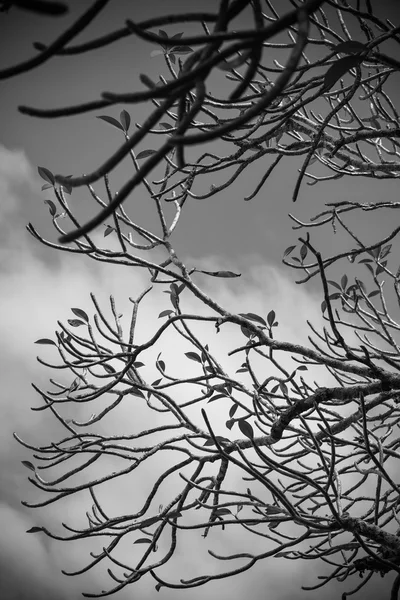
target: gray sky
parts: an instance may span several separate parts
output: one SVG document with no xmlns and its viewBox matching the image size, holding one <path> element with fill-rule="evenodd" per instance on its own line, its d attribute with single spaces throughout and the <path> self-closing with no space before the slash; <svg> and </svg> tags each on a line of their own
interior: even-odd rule
<svg viewBox="0 0 400 600">
<path fill-rule="evenodd" d="M 71 318 L 71 306 L 91 311 L 89 293 L 93 291 L 103 304 L 112 292 L 122 313 L 128 309 L 128 296 L 138 295 L 146 281 L 142 272 L 130 274 L 128 280 L 119 267 L 102 266 L 78 257 L 44 248 L 28 235 L 24 226 L 31 221 L 44 237 L 55 238 L 44 199 L 52 197 L 40 189 L 44 181 L 37 175 L 37 166 L 44 166 L 54 172 L 79 174 L 93 170 L 123 142 L 117 131 L 94 117 L 102 113 L 118 117 L 121 107 L 85 114 L 71 119 L 39 120 L 18 114 L 16 107 L 21 104 L 42 107 L 60 106 L 97 98 L 102 91 L 139 89 L 138 75 L 143 72 L 154 78 L 167 72 L 162 57 L 149 57 L 154 47 L 131 37 L 106 49 L 77 58 L 55 59 L 33 71 L 2 82 L 0 124 L 0 377 L 2 382 L 0 436 L 0 597 L 9 600 L 76 600 L 82 591 L 92 592 L 108 585 L 108 575 L 102 568 L 81 577 L 67 578 L 59 570 L 83 566 L 95 545 L 91 542 L 58 543 L 24 531 L 38 524 L 60 531 L 60 521 L 81 524 L 90 499 L 79 495 L 42 510 L 24 509 L 20 500 L 39 501 L 40 495 L 27 481 L 27 471 L 19 462 L 32 457 L 12 439 L 13 430 L 32 444 L 56 439 L 60 431 L 49 414 L 29 410 L 41 403 L 29 382 L 45 387 L 50 373 L 36 362 L 37 353 L 51 361 L 51 349 L 32 345 L 37 338 L 53 337 L 58 321 Z M 280 337 L 292 341 L 304 341 L 308 333 L 306 319 L 320 324 L 319 309 L 321 299 L 317 280 L 306 287 L 295 286 L 293 274 L 280 264 L 284 248 L 297 242 L 287 212 L 308 220 L 326 202 L 343 198 L 368 202 L 384 195 L 390 200 L 397 196 L 399 184 L 357 179 L 336 181 L 311 187 L 304 186 L 297 205 L 290 203 L 297 172 L 295 161 L 285 161 L 252 202 L 243 202 L 263 174 L 263 165 L 256 164 L 239 178 L 233 187 L 210 199 L 188 201 L 179 227 L 172 241 L 189 263 L 211 270 L 228 269 L 243 273 L 241 280 L 209 284 L 210 294 L 233 311 L 249 311 L 264 315 L 274 308 L 280 323 Z M 138 597 L 192 600 L 203 597 L 237 600 L 250 592 L 253 600 L 280 600 L 317 597 L 321 592 L 301 592 L 300 585 L 312 585 L 324 570 L 321 563 L 304 563 L 274 559 L 257 565 L 248 573 L 199 588 L 183 591 L 163 590 L 157 595 L 153 580 L 141 581 L 115 597 L 122 600 Z M 32 41 L 50 42 L 89 1 L 73 2 L 71 16 L 61 20 L 40 18 L 15 10 L 0 15 L 0 68 L 31 56 Z M 197 531 L 185 539 L 168 574 L 170 580 L 192 573 L 197 575 L 218 570 L 219 565 L 205 553 L 208 546 L 221 552 L 242 550 L 245 545 L 261 552 L 263 538 L 247 539 L 240 531 L 215 532 L 205 541 Z M 164 4 L 153 0 L 139 3 L 116 0 L 78 42 L 121 27 L 125 17 L 140 20 L 166 11 Z M 131 482 L 121 482 L 118 489 L 106 489 L 104 497 L 117 514 L 133 502 L 139 505 L 154 474 L 144 473 L 132 498 Z M 169 307 L 165 296 L 155 294 L 143 310 L 142 334 L 155 325 L 158 312 Z M 83 216 L 93 214 L 93 206 L 79 189 L 72 194 L 71 205 Z M 126 407 L 106 423 L 114 431 L 133 418 L 145 422 L 145 415 L 132 414 Z M 137 191 L 132 197 L 139 222 L 147 223 L 152 217 L 148 205 Z M 381 221 L 363 223 L 367 237 L 374 239 L 390 225 L 390 217 Z M 375 575 L 364 597 L 373 597 L 388 589 L 389 582 Z M 322 591 L 326 600 L 332 600 L 351 586 L 333 583 Z M 133 121 L 141 122 L 147 114 L 148 105 L 127 106 Z M 328 252 L 338 240 L 316 232 L 314 240 Z M 209 333 L 217 355 L 232 347 L 232 339 L 219 340 Z M 168 1 L 168 12 L 187 11 L 187 1 Z M 128 166 L 124 165 L 111 176 L 111 184 L 117 186 L 126 175 Z M 172 368 L 180 369 L 180 352 L 170 358 Z M 380 9 L 394 12 L 394 2 L 380 2 Z M 225 414 L 215 414 L 214 423 L 224 428 Z M 213 10 L 216 4 L 211 0 L 202 0 L 203 10 Z M 184 29 L 175 26 L 166 29 L 171 35 Z M 188 313 L 197 307 L 188 299 Z M 203 182 L 205 192 L 211 181 Z M 148 149 L 149 141 L 139 149 Z"/>
</svg>

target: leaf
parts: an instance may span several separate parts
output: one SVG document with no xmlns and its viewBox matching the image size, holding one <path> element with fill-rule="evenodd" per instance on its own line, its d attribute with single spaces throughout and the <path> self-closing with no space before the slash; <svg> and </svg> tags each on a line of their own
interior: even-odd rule
<svg viewBox="0 0 400 600">
<path fill-rule="evenodd" d="M 269 326 L 272 327 L 272 326 L 275 321 L 276 315 L 274 310 L 272 310 L 268 313 L 267 317 L 267 321 Z"/>
<path fill-rule="evenodd" d="M 85 324 L 84 323 L 84 322 L 78 319 L 70 319 L 67 321 L 70 326 L 74 327 L 78 327 Z"/>
<path fill-rule="evenodd" d="M 31 533 L 42 532 L 43 530 L 43 528 L 41 527 L 34 526 L 25 532 L 27 533 Z"/>
<path fill-rule="evenodd" d="M 212 276 L 217 277 L 226 278 L 230 278 L 239 277 L 242 275 L 229 271 L 222 271 L 210 272 L 202 270 L 197 270 L 197 272 L 198 272 Z"/>
<path fill-rule="evenodd" d="M 243 434 L 247 437 L 251 439 L 254 437 L 254 434 L 252 426 L 245 420 L 243 419 L 239 419 L 238 424 L 239 428 Z"/>
<path fill-rule="evenodd" d="M 220 443 L 224 443 L 223 442 L 227 443 L 231 443 L 229 439 L 222 436 L 215 436 L 216 440 Z M 210 436 L 203 445 L 204 446 L 202 447 L 215 445 L 215 443 L 214 441 Z"/>
<path fill-rule="evenodd" d="M 154 154 L 155 152 L 156 154 L 156 150 L 150 149 L 146 150 L 144 150 L 139 153 L 136 157 L 136 159 L 140 159 L 145 158 Z"/>
<path fill-rule="evenodd" d="M 32 471 L 35 471 L 35 467 L 34 466 L 30 461 L 24 461 L 26 460 L 22 461 L 21 461 L 24 466 Z"/>
<path fill-rule="evenodd" d="M 57 211 L 55 203 L 52 201 L 47 199 L 43 202 L 49 206 L 49 211 L 51 215 L 52 216 L 54 217 L 56 215 Z"/>
<path fill-rule="evenodd" d="M 201 358 L 197 353 L 193 352 L 189 352 L 185 353 L 185 356 L 191 360 L 201 363 Z"/>
<path fill-rule="evenodd" d="M 158 316 L 158 318 L 163 318 L 161 317 L 167 316 L 171 314 L 174 314 L 174 311 L 170 310 L 165 310 L 161 312 Z"/>
<path fill-rule="evenodd" d="M 55 183 L 55 178 L 51 171 L 44 167 L 38 167 L 38 173 L 42 178 L 53 186 Z"/>
<path fill-rule="evenodd" d="M 226 508 L 218 508 L 215 510 L 215 514 L 219 516 L 224 515 L 230 515 L 232 514 L 230 510 Z"/>
<path fill-rule="evenodd" d="M 46 338 L 42 338 L 40 339 L 39 339 L 34 342 L 35 344 L 48 345 L 56 345 L 54 341 L 50 339 Z"/>
<path fill-rule="evenodd" d="M 154 57 L 158 55 L 164 55 L 164 51 L 162 50 L 154 50 L 150 53 L 150 57 Z"/>
<path fill-rule="evenodd" d="M 89 318 L 85 311 L 81 310 L 83 309 L 75 308 L 71 308 L 71 311 L 78 317 L 82 319 L 88 323 L 89 322 Z"/>
<path fill-rule="evenodd" d="M 325 75 L 324 80 L 324 90 L 328 90 L 344 75 L 352 68 L 358 65 L 362 62 L 362 58 L 358 55 L 351 55 L 340 59 L 333 64 L 328 70 Z"/>
<path fill-rule="evenodd" d="M 133 365 L 135 368 L 139 368 L 145 366 L 145 364 L 139 361 L 135 361 L 133 364 Z"/>
<path fill-rule="evenodd" d="M 285 514 L 285 512 L 282 508 L 272 505 L 266 505 L 265 509 L 265 513 L 268 514 Z"/>
<path fill-rule="evenodd" d="M 208 403 L 212 402 L 218 399 L 225 398 L 226 398 L 226 395 L 222 394 L 217 394 L 219 395 L 213 396 L 210 400 L 209 398 Z"/>
<path fill-rule="evenodd" d="M 244 335 L 248 338 L 250 338 L 253 334 L 249 329 L 243 326 L 241 326 L 241 330 L 243 334 Z"/>
<path fill-rule="evenodd" d="M 146 398 L 145 397 L 142 391 L 137 388 L 134 388 L 134 387 L 130 389 L 129 392 L 131 395 L 142 398 Z"/>
<path fill-rule="evenodd" d="M 54 187 L 49 183 L 42 185 L 41 190 L 43 191 L 45 190 Z"/>
<path fill-rule="evenodd" d="M 152 541 L 151 539 L 145 538 L 140 538 L 134 542 L 132 543 L 136 544 L 149 543 L 149 545 Z"/>
<path fill-rule="evenodd" d="M 160 360 L 159 361 L 158 359 L 157 364 L 162 371 L 165 371 L 165 365 L 164 361 Z"/>
<path fill-rule="evenodd" d="M 290 246 L 287 248 L 286 249 L 283 254 L 283 258 L 284 258 L 290 254 L 296 247 L 295 244 L 294 246 Z"/>
<path fill-rule="evenodd" d="M 258 315 L 254 313 L 239 313 L 240 315 L 248 319 L 262 324 L 266 326 L 267 324 L 265 320 L 261 317 Z"/>
<path fill-rule="evenodd" d="M 306 245 L 304 244 L 303 244 L 300 250 L 300 257 L 303 262 L 308 253 L 308 249 Z"/>
<path fill-rule="evenodd" d="M 347 40 L 349 41 L 342 42 L 335 46 L 335 53 L 341 53 L 352 54 L 359 53 L 366 50 L 366 46 L 362 43 L 358 41 L 354 40 Z"/>
<path fill-rule="evenodd" d="M 165 129 L 171 129 L 174 127 L 168 123 L 164 122 L 161 122 L 160 125 L 162 127 Z"/>
<path fill-rule="evenodd" d="M 171 49 L 171 52 L 182 55 L 187 54 L 193 52 L 193 49 L 189 46 L 176 46 Z"/>
<path fill-rule="evenodd" d="M 328 280 L 328 283 L 336 288 L 336 289 L 341 290 L 342 288 L 339 284 L 334 281 L 330 280 Z"/>
<path fill-rule="evenodd" d="M 125 110 L 122 110 L 120 114 L 120 121 L 125 131 L 127 132 L 129 129 L 130 124 L 131 120 L 130 114 Z"/>
<path fill-rule="evenodd" d="M 380 294 L 380 290 L 376 290 L 372 291 L 372 292 L 368 294 L 368 298 L 374 297 L 375 296 L 379 294 Z"/>
<path fill-rule="evenodd" d="M 346 289 L 348 282 L 348 278 L 346 274 L 344 274 L 341 279 L 341 287 L 344 291 Z"/>
<path fill-rule="evenodd" d="M 163 37 L 167 39 L 168 39 L 168 35 L 165 31 L 160 29 L 158 32 L 159 37 Z"/>
<path fill-rule="evenodd" d="M 106 122 L 123 131 L 125 130 L 118 120 L 114 118 L 109 116 L 104 115 L 102 116 L 97 116 L 97 118 L 102 120 Z"/>
<path fill-rule="evenodd" d="M 232 418 L 235 414 L 238 408 L 238 406 L 237 404 L 233 404 L 230 409 L 229 412 L 229 417 Z"/>
<path fill-rule="evenodd" d="M 182 37 L 183 33 L 184 32 L 180 32 L 180 33 L 175 34 L 169 39 L 174 40 L 178 40 Z"/>
<path fill-rule="evenodd" d="M 295 370 L 300 371 L 304 371 L 308 370 L 308 367 L 306 365 L 302 365 L 296 368 L 298 369 Z"/>
<path fill-rule="evenodd" d="M 235 419 L 229 419 L 225 424 L 228 429 L 231 430 L 235 421 L 233 420 Z"/>
<path fill-rule="evenodd" d="M 105 363 L 102 365 L 106 372 L 110 374 L 112 374 L 116 373 L 115 369 L 110 365 L 106 363 Z"/>
<path fill-rule="evenodd" d="M 104 237 L 106 237 L 112 233 L 114 231 L 116 231 L 115 227 L 108 225 L 107 224 L 104 233 Z"/>
</svg>

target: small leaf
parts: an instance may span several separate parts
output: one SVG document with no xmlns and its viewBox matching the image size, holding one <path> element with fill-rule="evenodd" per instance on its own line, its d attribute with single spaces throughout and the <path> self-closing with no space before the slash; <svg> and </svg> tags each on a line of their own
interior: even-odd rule
<svg viewBox="0 0 400 600">
<path fill-rule="evenodd" d="M 129 129 L 130 124 L 131 120 L 130 114 L 125 110 L 122 110 L 120 114 L 120 121 L 125 131 L 127 132 Z"/>
<path fill-rule="evenodd" d="M 235 422 L 234 419 L 229 419 L 225 424 L 228 429 L 231 430 L 234 423 Z"/>
<path fill-rule="evenodd" d="M 43 202 L 49 206 L 49 211 L 51 215 L 52 216 L 54 217 L 56 215 L 57 211 L 55 203 L 52 201 L 47 199 Z"/>
<path fill-rule="evenodd" d="M 215 514 L 219 516 L 224 515 L 230 515 L 232 514 L 230 510 L 226 508 L 218 508 L 215 510 Z"/>
<path fill-rule="evenodd" d="M 300 257 L 303 262 L 308 253 L 308 249 L 306 245 L 304 244 L 303 244 L 300 250 Z"/>
<path fill-rule="evenodd" d="M 71 308 L 71 311 L 78 317 L 82 319 L 88 323 L 89 322 L 89 318 L 85 311 L 81 310 L 83 309 L 75 308 Z"/>
<path fill-rule="evenodd" d="M 115 374 L 116 372 L 114 368 L 110 365 L 106 363 L 105 363 L 102 365 L 106 372 L 110 374 Z"/>
<path fill-rule="evenodd" d="M 158 318 L 163 318 L 161 317 L 167 316 L 171 314 L 174 314 L 174 311 L 170 310 L 166 310 L 162 311 L 159 315 Z"/>
<path fill-rule="evenodd" d="M 344 75 L 352 68 L 358 65 L 362 62 L 362 58 L 358 55 L 350 55 L 336 61 L 328 70 L 325 75 L 324 80 L 324 90 L 328 90 Z"/>
<path fill-rule="evenodd" d="M 112 233 L 114 231 L 116 231 L 115 227 L 108 225 L 107 224 L 104 233 L 104 237 L 106 237 Z"/>
<path fill-rule="evenodd" d="M 283 258 L 284 258 L 290 254 L 296 247 L 295 244 L 294 246 L 290 246 L 287 248 L 286 249 L 283 254 Z"/>
<path fill-rule="evenodd" d="M 133 364 L 133 365 L 135 368 L 139 368 L 145 366 L 145 364 L 139 361 L 135 361 Z"/>
<path fill-rule="evenodd" d="M 193 49 L 189 46 L 176 46 L 171 49 L 171 52 L 182 55 L 187 54 L 193 52 Z"/>
<path fill-rule="evenodd" d="M 44 528 L 35 526 L 33 527 L 31 527 L 28 531 L 27 529 L 26 533 L 31 533 L 42 532 Z"/>
<path fill-rule="evenodd" d="M 232 419 L 238 409 L 238 405 L 237 404 L 233 404 L 230 409 L 229 412 L 230 419 L 231 417 Z"/>
<path fill-rule="evenodd" d="M 84 322 L 78 319 L 69 319 L 68 322 L 69 325 L 73 327 L 78 327 L 85 324 L 84 323 Z"/>
<path fill-rule="evenodd" d="M 165 371 L 165 365 L 164 361 L 160 360 L 159 361 L 158 359 L 157 364 L 162 371 Z"/>
<path fill-rule="evenodd" d="M 285 511 L 281 508 L 273 505 L 266 505 L 265 510 L 266 514 L 280 514 L 284 513 L 285 515 Z"/>
<path fill-rule="evenodd" d="M 154 57 L 160 55 L 164 55 L 164 51 L 160 50 L 154 50 L 150 53 L 150 57 Z"/>
<path fill-rule="evenodd" d="M 129 393 L 136 397 L 145 398 L 145 397 L 142 391 L 137 388 L 134 388 L 134 387 L 129 390 Z"/>
<path fill-rule="evenodd" d="M 21 461 L 24 466 L 32 471 L 35 471 L 35 467 L 34 466 L 30 461 L 24 461 L 26 460 L 22 461 Z"/>
<path fill-rule="evenodd" d="M 254 434 L 252 426 L 245 420 L 243 419 L 239 419 L 238 424 L 239 428 L 243 434 L 247 437 L 251 439 L 254 437 Z"/>
<path fill-rule="evenodd" d="M 355 40 L 349 40 L 338 44 L 335 47 L 335 53 L 341 53 L 352 54 L 359 53 L 366 50 L 366 46 L 362 43 Z"/>
<path fill-rule="evenodd" d="M 56 345 L 54 341 L 50 339 L 46 338 L 42 338 L 40 339 L 39 339 L 34 342 L 35 344 L 50 345 Z"/>
<path fill-rule="evenodd" d="M 341 279 L 341 287 L 344 291 L 346 289 L 348 282 L 348 278 L 346 274 L 344 274 Z"/>
<path fill-rule="evenodd" d="M 55 178 L 51 171 L 44 167 L 38 167 L 38 173 L 42 178 L 53 186 L 55 183 Z"/>
<path fill-rule="evenodd" d="M 272 327 L 272 326 L 275 321 L 276 315 L 274 310 L 272 310 L 268 313 L 267 317 L 267 321 L 269 326 Z"/>
<path fill-rule="evenodd" d="M 164 122 L 161 122 L 160 125 L 162 127 L 165 129 L 171 129 L 174 127 L 168 123 Z"/>
<path fill-rule="evenodd" d="M 193 352 L 189 352 L 185 353 L 185 356 L 191 360 L 201 363 L 201 358 L 197 353 Z"/>
<path fill-rule="evenodd" d="M 140 538 L 134 542 L 132 543 L 137 544 L 141 544 L 146 543 L 150 544 L 152 541 L 151 539 L 145 538 Z"/>
<path fill-rule="evenodd" d="M 54 186 L 48 183 L 43 185 L 42 184 L 41 190 L 43 191 L 45 190 L 53 187 Z"/>
<path fill-rule="evenodd" d="M 210 272 L 202 270 L 197 270 L 197 272 L 198 272 L 212 276 L 217 277 L 226 278 L 230 278 L 239 277 L 242 275 L 229 271 L 222 271 Z"/>
<path fill-rule="evenodd" d="M 223 445 L 223 443 L 231 443 L 229 439 L 222 436 L 215 436 L 217 441 Z M 202 447 L 215 445 L 215 443 L 211 437 L 206 440 Z"/>
<path fill-rule="evenodd" d="M 295 370 L 300 371 L 304 371 L 308 370 L 307 366 L 306 365 L 302 365 L 296 368 L 298 369 Z"/>
<path fill-rule="evenodd" d="M 139 153 L 136 157 L 136 159 L 140 159 L 145 158 L 154 154 L 155 152 L 156 154 L 156 150 L 150 149 L 146 150 L 144 150 Z"/>
<path fill-rule="evenodd" d="M 239 313 L 240 315 L 248 319 L 262 324 L 266 326 L 267 324 L 265 320 L 257 314 L 249 312 L 251 313 Z"/>
<path fill-rule="evenodd" d="M 241 330 L 243 334 L 244 335 L 248 338 L 250 338 L 253 334 L 249 329 L 243 326 L 241 326 Z"/>
<path fill-rule="evenodd" d="M 165 31 L 160 29 L 158 32 L 159 37 L 163 37 L 167 39 L 168 39 L 168 35 Z"/>
<path fill-rule="evenodd" d="M 97 118 L 102 120 L 106 122 L 123 131 L 124 131 L 124 128 L 117 119 L 114 118 L 109 116 L 104 115 L 102 116 L 97 116 Z"/>
<path fill-rule="evenodd" d="M 372 291 L 372 292 L 368 294 L 368 298 L 374 297 L 375 296 L 379 294 L 380 294 L 380 290 L 376 290 Z"/>
</svg>

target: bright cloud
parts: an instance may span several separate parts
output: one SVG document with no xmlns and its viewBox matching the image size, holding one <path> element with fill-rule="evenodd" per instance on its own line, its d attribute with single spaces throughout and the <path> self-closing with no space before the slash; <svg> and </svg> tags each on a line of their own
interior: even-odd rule
<svg viewBox="0 0 400 600">
<path fill-rule="evenodd" d="M 22 448 L 12 439 L 11 432 L 15 431 L 29 443 L 38 444 L 57 439 L 59 430 L 55 420 L 46 412 L 31 412 L 30 406 L 40 406 L 40 399 L 28 383 L 32 381 L 45 388 L 47 377 L 55 375 L 36 362 L 35 353 L 54 361 L 55 348 L 32 345 L 40 337 L 54 337 L 57 321 L 72 318 L 71 307 L 80 307 L 91 315 L 90 291 L 98 297 L 101 306 L 105 308 L 110 292 L 115 296 L 118 310 L 127 315 L 131 307 L 128 296 L 136 297 L 147 283 L 143 273 L 95 263 L 63 253 L 57 266 L 43 261 L 32 250 L 34 242 L 21 235 L 26 224 L 20 220 L 17 227 L 11 213 L 17 213 L 24 198 L 18 194 L 20 183 L 34 190 L 38 179 L 23 153 L 0 148 L 0 216 L 5 227 L 13 219 L 14 234 L 0 250 L 7 263 L 0 274 L 0 303 L 2 318 L 0 325 L 0 365 L 2 382 L 0 436 L 0 521 L 3 534 L 0 540 L 0 554 L 10 567 L 0 589 L 9 600 L 37 599 L 27 593 L 32 585 L 38 592 L 38 599 L 76 600 L 80 590 L 93 591 L 107 585 L 108 575 L 100 572 L 71 580 L 59 575 L 60 569 L 74 570 L 86 564 L 89 552 L 96 549 L 92 541 L 63 544 L 23 532 L 40 523 L 61 532 L 60 522 L 83 524 L 84 513 L 89 507 L 89 497 L 76 496 L 39 511 L 24 509 L 20 504 L 21 499 L 36 501 L 44 497 L 25 480 L 29 472 L 19 462 L 30 458 L 29 451 Z M 280 324 L 278 330 L 281 339 L 304 343 L 309 331 L 305 322 L 318 316 L 320 299 L 292 283 L 283 271 L 274 266 L 263 263 L 260 257 L 243 257 L 243 278 L 232 281 L 204 279 L 207 290 L 220 304 L 233 311 L 265 314 L 274 309 Z M 271 599 L 282 600 L 297 593 L 299 582 L 311 582 L 312 570 L 304 571 L 301 563 L 290 563 L 291 581 L 282 587 L 282 572 L 287 566 L 275 562 L 256 566 L 252 572 L 234 579 L 213 583 L 207 593 L 225 600 L 244 597 L 250 584 L 254 600 L 265 599 L 264 581 L 267 577 Z M 198 565 L 198 574 L 218 571 L 222 566 L 203 551 L 208 546 L 222 553 L 242 549 L 242 534 L 238 530 L 214 534 L 206 541 L 196 532 L 195 548 L 202 549 L 201 559 L 193 550 L 192 542 L 184 541 L 174 564 L 168 571 L 168 579 L 178 579 Z M 104 493 L 104 501 L 117 515 L 130 504 L 138 505 L 145 499 L 145 491 L 154 479 L 154 474 L 146 472 L 134 488 L 127 482 L 118 483 L 118 495 L 113 485 Z M 168 296 L 156 292 L 143 306 L 140 314 L 139 339 L 147 338 L 160 322 L 156 316 L 169 305 Z M 106 421 L 114 433 L 131 422 L 137 428 L 145 417 L 135 408 L 124 406 L 118 415 Z M 210 347 L 221 357 L 234 347 L 237 338 L 222 328 L 217 336 L 210 325 Z M 167 335 L 164 350 L 170 370 L 189 369 L 194 365 L 183 365 L 183 344 L 170 348 Z M 118 598 L 139 597 L 155 597 L 154 583 L 149 580 L 123 592 Z M 211 270 L 227 268 L 218 256 L 198 260 L 196 266 Z M 226 417 L 215 405 L 210 411 L 223 435 L 230 435 L 224 424 Z M 199 304 L 185 292 L 182 297 L 186 312 L 196 312 Z M 204 587 L 183 592 L 185 599 L 203 598 Z M 265 542 L 262 538 L 252 539 L 253 551 L 261 551 Z M 167 600 L 178 597 L 174 591 L 164 589 L 161 593 Z M 111 461 L 101 463 L 106 470 L 113 468 Z M 19 560 L 19 575 L 13 565 Z M 63 373 L 56 373 L 59 380 L 67 376 Z"/>
</svg>

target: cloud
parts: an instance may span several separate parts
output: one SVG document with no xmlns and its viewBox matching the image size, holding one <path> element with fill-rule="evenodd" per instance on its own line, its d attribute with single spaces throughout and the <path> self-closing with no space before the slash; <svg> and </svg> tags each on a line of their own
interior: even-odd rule
<svg viewBox="0 0 400 600">
<path fill-rule="evenodd" d="M 27 443 L 44 445 L 59 438 L 60 429 L 54 417 L 46 411 L 32 412 L 29 406 L 40 407 L 40 399 L 28 384 L 31 380 L 44 389 L 52 372 L 36 362 L 35 353 L 52 362 L 56 356 L 54 347 L 33 346 L 34 340 L 45 337 L 54 338 L 57 321 L 72 318 L 71 307 L 83 308 L 90 316 L 94 312 L 88 295 L 93 291 L 105 313 L 109 315 L 109 293 L 115 296 L 118 311 L 128 316 L 132 306 L 128 298 L 137 296 L 146 284 L 145 273 L 116 266 L 103 265 L 63 253 L 57 263 L 42 259 L 33 249 L 33 241 L 20 235 L 25 224 L 23 206 L 25 190 L 35 189 L 38 178 L 21 152 L 8 152 L 3 148 L 0 152 L 3 161 L 0 173 L 0 194 L 8 196 L 1 214 L 3 227 L 13 225 L 14 235 L 2 244 L 2 255 L 8 262 L 0 273 L 0 303 L 2 318 L 0 325 L 0 371 L 2 384 L 0 434 L 0 520 L 2 531 L 0 542 L 0 558 L 7 571 L 0 588 L 8 600 L 64 599 L 75 600 L 82 590 L 93 592 L 109 585 L 109 577 L 103 567 L 78 578 L 67 578 L 60 575 L 61 567 L 67 570 L 80 569 L 89 559 L 89 552 L 101 548 L 102 541 L 85 540 L 64 544 L 24 532 L 32 526 L 44 525 L 62 534 L 61 521 L 77 526 L 85 524 L 85 512 L 90 506 L 89 495 L 75 495 L 38 511 L 20 506 L 21 498 L 33 502 L 47 498 L 26 481 L 30 471 L 21 465 L 21 460 L 31 459 L 30 452 L 14 442 L 10 433 L 15 430 Z M 259 256 L 246 256 L 242 261 L 243 278 L 232 281 L 199 277 L 199 281 L 215 300 L 232 311 L 253 312 L 264 316 L 271 310 L 275 310 L 279 325 L 277 331 L 282 339 L 300 343 L 305 341 L 309 331 L 304 321 L 317 317 L 320 298 L 295 285 L 278 267 L 267 264 Z M 251 572 L 233 579 L 214 582 L 209 589 L 197 588 L 181 592 L 185 599 L 194 600 L 208 593 L 223 600 L 243 598 L 250 588 L 253 600 L 264 600 L 266 585 L 274 600 L 283 600 L 296 594 L 300 581 L 310 583 L 317 567 L 313 565 L 306 571 L 302 563 L 290 563 L 291 578 L 285 576 L 287 565 L 282 561 L 259 562 Z M 222 554 L 241 551 L 247 543 L 253 552 L 261 552 L 266 545 L 265 539 L 246 535 L 238 528 L 228 532 L 213 531 L 205 541 L 198 531 L 182 538 L 175 561 L 163 573 L 171 580 L 220 571 L 224 565 L 206 555 L 207 546 Z M 169 459 L 162 456 L 155 461 L 132 484 L 132 479 L 106 485 L 101 499 L 108 511 L 116 515 L 136 511 L 144 500 L 157 471 L 163 471 Z M 211 348 L 222 361 L 237 366 L 243 358 L 226 359 L 227 352 L 246 339 L 232 327 L 226 324 L 217 335 L 212 324 L 208 329 L 202 324 L 193 326 L 199 336 L 208 340 Z M 161 322 L 157 314 L 170 306 L 168 296 L 156 289 L 139 311 L 138 340 L 146 340 Z M 108 433 L 142 428 L 148 416 L 137 398 L 120 408 L 106 420 Z M 169 372 L 192 374 L 197 366 L 183 357 L 183 353 L 191 348 L 168 332 L 160 346 Z M 237 437 L 238 432 L 229 432 L 225 426 L 227 408 L 215 402 L 207 408 L 215 428 L 223 435 Z M 154 582 L 147 579 L 116 596 L 122 600 L 132 597 L 155 597 Z M 197 267 L 207 270 L 234 269 L 217 256 L 209 256 L 195 261 Z M 183 291 L 182 302 L 187 312 L 208 311 L 187 293 Z M 108 457 L 89 472 L 98 476 L 115 468 L 115 460 Z M 154 371 L 155 350 L 145 354 L 143 372 L 148 375 Z M 131 540 L 123 548 L 121 559 L 139 555 Z M 162 422 L 165 416 L 151 413 L 152 426 Z M 173 590 L 162 590 L 163 597 L 167 600 L 178 597 Z M 56 371 L 55 379 L 67 381 L 68 373 Z M 171 489 L 162 489 L 161 501 L 170 499 Z M 82 418 L 86 409 L 75 406 L 75 416 Z M 231 479 L 236 486 L 240 477 Z"/>
</svg>

